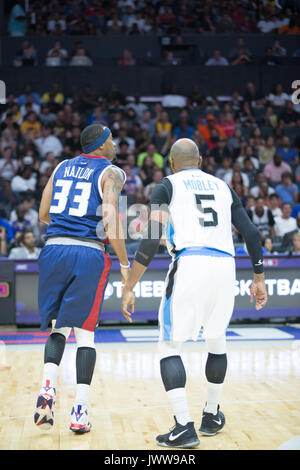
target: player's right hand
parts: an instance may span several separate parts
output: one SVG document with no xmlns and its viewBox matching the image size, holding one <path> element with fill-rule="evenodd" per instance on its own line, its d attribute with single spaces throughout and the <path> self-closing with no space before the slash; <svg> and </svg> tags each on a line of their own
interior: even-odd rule
<svg viewBox="0 0 300 470">
<path fill-rule="evenodd" d="M 256 298 L 256 310 L 259 310 L 263 308 L 267 302 L 268 297 L 265 283 L 263 280 L 259 281 L 254 280 L 250 288 L 250 300 L 252 304 L 254 300 L 254 295 Z"/>
</svg>

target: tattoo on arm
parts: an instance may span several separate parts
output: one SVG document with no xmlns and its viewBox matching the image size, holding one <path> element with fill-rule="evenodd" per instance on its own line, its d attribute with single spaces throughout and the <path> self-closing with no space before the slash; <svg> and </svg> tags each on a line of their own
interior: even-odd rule
<svg viewBox="0 0 300 470">
<path fill-rule="evenodd" d="M 109 195 L 112 193 L 116 199 L 117 199 L 123 187 L 124 181 L 124 179 L 120 171 L 114 168 L 110 168 L 112 169 L 107 170 L 105 177 L 104 188 L 104 198 L 106 201 L 109 199 Z"/>
</svg>

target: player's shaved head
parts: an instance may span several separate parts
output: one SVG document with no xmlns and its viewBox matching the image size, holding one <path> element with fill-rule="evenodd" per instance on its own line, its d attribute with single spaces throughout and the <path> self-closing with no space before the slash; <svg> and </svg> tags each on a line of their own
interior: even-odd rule
<svg viewBox="0 0 300 470">
<path fill-rule="evenodd" d="M 198 147 L 194 141 L 187 138 L 183 138 L 178 140 L 172 145 L 170 154 L 171 158 L 171 164 L 173 172 L 179 171 L 183 169 L 194 168 L 199 168 L 202 161 L 202 157 L 200 156 Z"/>
</svg>

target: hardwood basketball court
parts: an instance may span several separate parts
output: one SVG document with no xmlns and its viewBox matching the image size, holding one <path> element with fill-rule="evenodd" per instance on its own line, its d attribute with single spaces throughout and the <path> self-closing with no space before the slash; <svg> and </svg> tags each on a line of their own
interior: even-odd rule
<svg viewBox="0 0 300 470">
<path fill-rule="evenodd" d="M 42 432 L 33 424 L 33 414 L 36 398 L 41 384 L 43 361 L 43 344 L 10 344 L 0 343 L 0 381 L 2 385 L 0 391 L 0 449 L 36 450 L 41 449 L 86 449 L 126 450 L 149 449 L 162 450 L 155 443 L 155 435 L 166 432 L 173 424 L 172 413 L 160 379 L 159 360 L 155 343 L 146 339 L 140 342 L 112 343 L 97 343 L 97 359 L 88 408 L 92 429 L 90 433 L 83 435 L 76 435 L 69 430 L 69 417 L 75 393 L 75 345 L 68 342 L 61 365 L 57 386 L 57 400 L 55 408 L 55 423 L 52 431 Z M 228 369 L 222 397 L 221 408 L 226 418 L 226 425 L 222 432 L 213 437 L 200 436 L 199 450 L 231 450 L 277 449 L 283 442 L 300 435 L 300 340 L 272 340 L 228 341 Z M 204 342 L 185 344 L 183 358 L 187 371 L 187 393 L 192 418 L 198 430 L 205 399 L 205 389 L 204 370 L 206 358 Z"/>
</svg>

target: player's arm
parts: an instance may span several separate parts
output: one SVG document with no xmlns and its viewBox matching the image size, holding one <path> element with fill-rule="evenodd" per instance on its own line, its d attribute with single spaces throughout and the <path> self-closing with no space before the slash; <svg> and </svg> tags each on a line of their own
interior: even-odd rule
<svg viewBox="0 0 300 470">
<path fill-rule="evenodd" d="M 164 232 L 164 228 L 168 221 L 168 205 L 170 202 L 172 195 L 172 189 L 170 181 L 166 179 L 164 181 L 155 187 L 152 193 L 150 203 L 150 214 L 147 229 L 137 251 L 130 274 L 123 289 L 122 298 L 122 314 L 131 322 L 131 315 L 134 311 L 134 298 L 133 289 L 143 275 L 159 248 L 161 238 Z M 128 310 L 128 304 L 130 307 L 130 313 Z"/>
<path fill-rule="evenodd" d="M 47 183 L 45 187 L 43 192 L 39 210 L 39 220 L 44 223 L 49 224 L 50 222 L 49 212 L 51 204 L 53 187 L 53 174 L 52 174 Z"/>
<path fill-rule="evenodd" d="M 104 228 L 110 243 L 121 265 L 128 266 L 128 268 L 121 267 L 120 269 L 123 280 L 125 282 L 129 274 L 129 263 L 126 250 L 124 233 L 121 221 L 119 215 L 119 196 L 124 184 L 124 177 L 121 171 L 116 167 L 113 166 L 104 172 L 101 182 L 101 188 L 103 196 L 103 204 L 102 204 Z"/>
<path fill-rule="evenodd" d="M 256 310 L 263 308 L 267 301 L 267 293 L 264 278 L 263 256 L 261 240 L 258 229 L 251 221 L 247 213 L 243 207 L 240 200 L 235 191 L 230 188 L 233 200 L 231 208 L 232 219 L 232 223 L 242 236 L 246 244 L 248 252 L 252 262 L 254 273 L 254 279 L 250 289 L 251 295 L 251 304 L 253 301 L 256 296 Z"/>
</svg>

